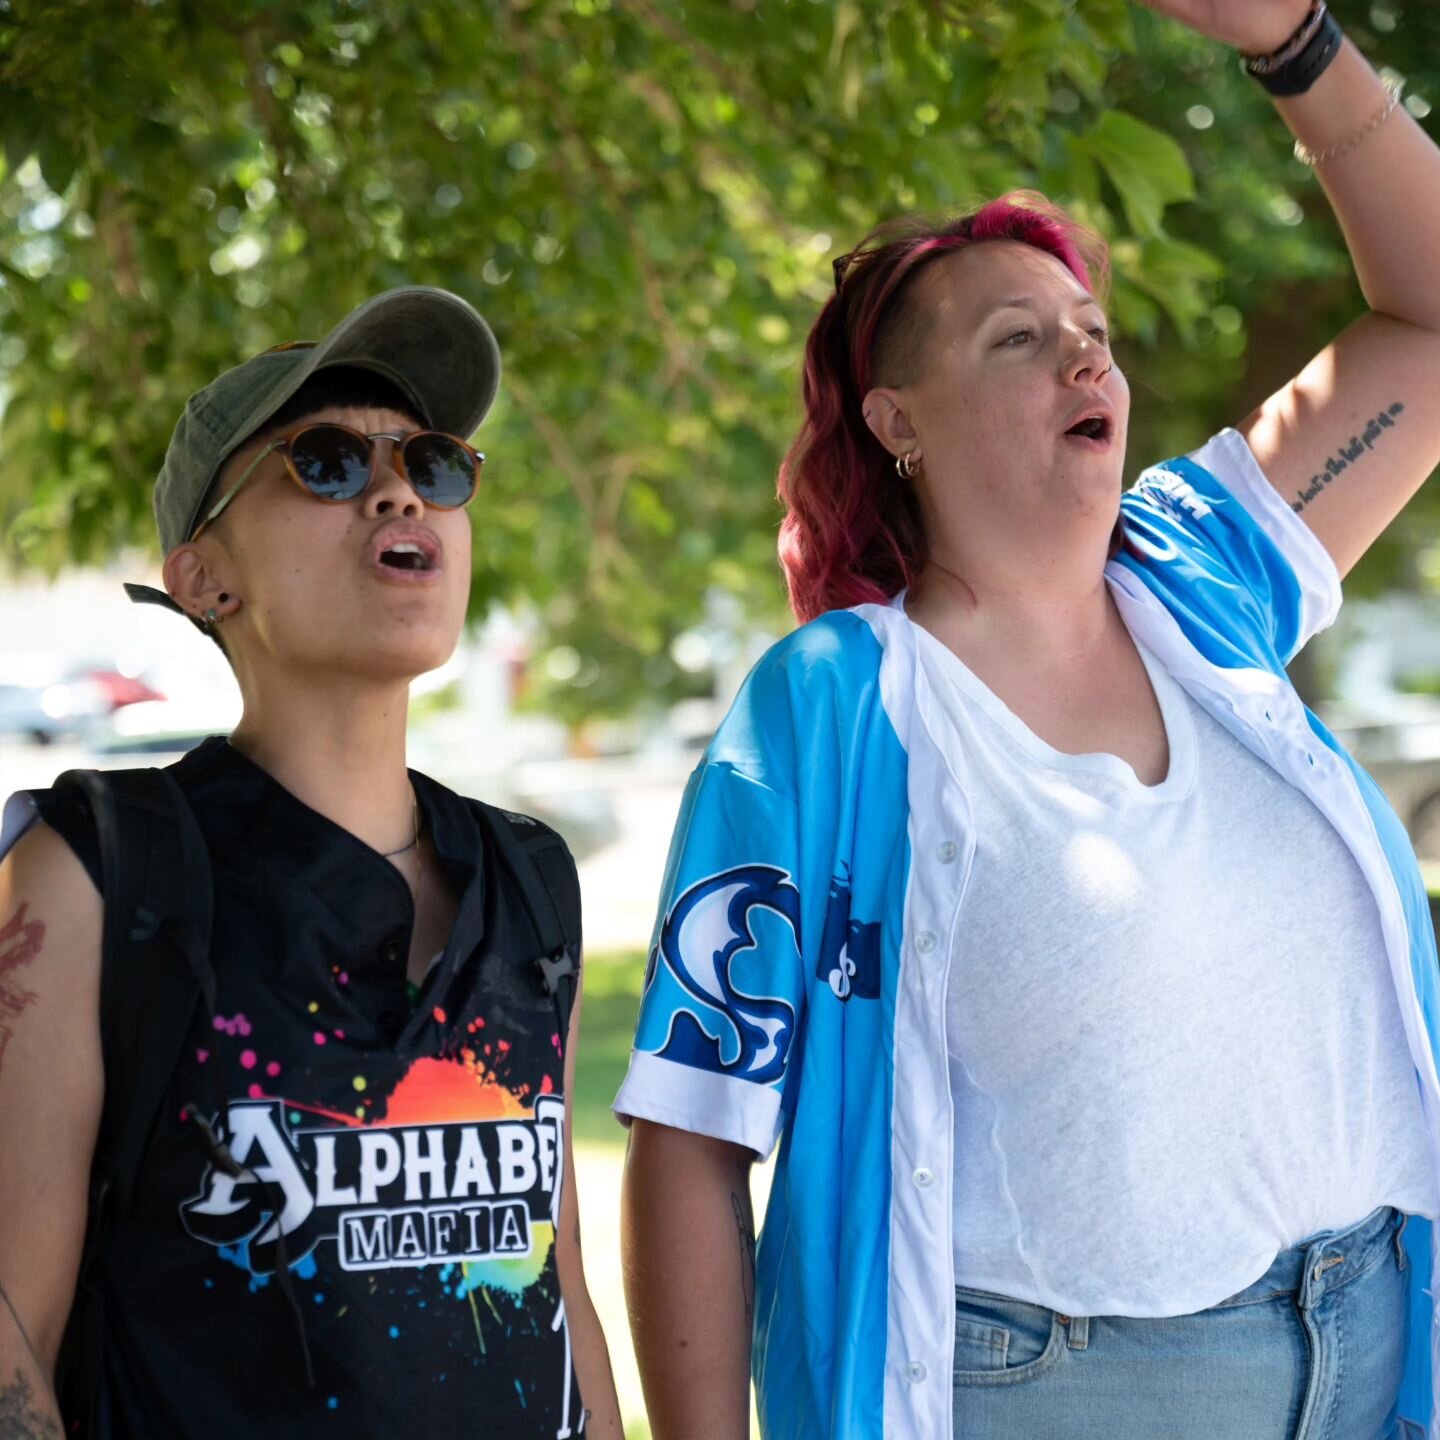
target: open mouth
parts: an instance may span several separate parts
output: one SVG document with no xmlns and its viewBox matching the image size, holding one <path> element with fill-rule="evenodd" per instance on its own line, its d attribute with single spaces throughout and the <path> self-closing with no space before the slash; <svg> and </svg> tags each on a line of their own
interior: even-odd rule
<svg viewBox="0 0 1440 1440">
<path fill-rule="evenodd" d="M 1107 441 L 1111 434 L 1111 423 L 1107 416 L 1095 415 L 1086 418 L 1069 428 L 1065 433 L 1067 437 L 1075 437 L 1095 441 Z"/>
<path fill-rule="evenodd" d="M 434 559 L 419 546 L 409 542 L 400 542 L 382 550 L 379 557 L 380 563 L 389 568 L 407 571 L 428 571 L 435 568 Z"/>
</svg>

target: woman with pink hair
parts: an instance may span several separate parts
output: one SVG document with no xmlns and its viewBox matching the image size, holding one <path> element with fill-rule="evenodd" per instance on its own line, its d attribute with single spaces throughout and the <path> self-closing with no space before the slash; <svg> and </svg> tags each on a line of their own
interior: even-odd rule
<svg viewBox="0 0 1440 1440">
<path fill-rule="evenodd" d="M 805 423 L 781 470 L 782 556 L 799 628 L 761 659 L 692 779 L 675 836 L 630 1069 L 615 1108 L 633 1121 L 626 1184 L 627 1275 L 633 1327 L 656 1440 L 744 1436 L 749 1368 L 766 1436 L 1090 1440 L 1368 1440 L 1437 1435 L 1434 1221 L 1440 1214 L 1440 981 L 1425 894 L 1405 831 L 1376 788 L 1295 694 L 1285 667 L 1340 606 L 1340 581 L 1440 460 L 1440 154 L 1321 5 L 1304 0 L 1150 0 L 1154 7 L 1245 53 L 1335 206 L 1371 309 L 1257 412 L 1121 492 L 1130 396 L 1108 341 L 1100 247 L 1040 197 L 1012 194 L 950 223 L 882 228 L 842 261 L 805 355 Z M 758 1254 L 753 1251 L 748 1168 L 780 1143 Z"/>
</svg>

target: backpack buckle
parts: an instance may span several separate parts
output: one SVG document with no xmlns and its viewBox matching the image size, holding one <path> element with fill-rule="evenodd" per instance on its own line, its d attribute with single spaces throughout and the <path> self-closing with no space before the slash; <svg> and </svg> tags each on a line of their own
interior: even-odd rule
<svg viewBox="0 0 1440 1440">
<path fill-rule="evenodd" d="M 568 947 L 562 949 L 553 956 L 540 956 L 532 962 L 542 989 L 547 996 L 553 996 L 558 993 L 562 981 L 578 974 L 578 967 Z"/>
</svg>

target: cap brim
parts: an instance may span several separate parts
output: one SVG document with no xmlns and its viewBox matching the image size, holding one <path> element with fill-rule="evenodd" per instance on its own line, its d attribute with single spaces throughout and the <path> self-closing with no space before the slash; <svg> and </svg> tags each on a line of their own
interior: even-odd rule
<svg viewBox="0 0 1440 1440">
<path fill-rule="evenodd" d="M 128 582 L 124 582 L 123 587 L 130 600 L 135 603 L 150 604 L 169 609 L 188 620 L 204 633 L 208 633 L 203 623 L 187 611 L 167 593 L 151 586 Z"/>
</svg>

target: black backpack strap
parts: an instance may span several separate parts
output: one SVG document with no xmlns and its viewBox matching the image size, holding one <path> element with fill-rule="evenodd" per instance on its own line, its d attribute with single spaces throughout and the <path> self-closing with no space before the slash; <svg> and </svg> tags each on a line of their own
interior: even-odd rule
<svg viewBox="0 0 1440 1440">
<path fill-rule="evenodd" d="M 540 941 L 542 953 L 534 962 L 537 981 L 546 994 L 554 997 L 562 1054 L 568 1041 L 569 1024 L 579 983 L 581 956 L 581 915 L 579 886 L 574 861 L 563 839 L 554 831 L 527 816 L 483 806 L 499 856 L 517 884 Z"/>
<path fill-rule="evenodd" d="M 57 1388 L 70 1433 L 88 1434 L 93 1429 L 99 1388 L 102 1317 L 94 1267 L 114 1219 L 131 1208 L 142 1160 L 198 1006 L 214 1007 L 214 980 L 208 959 L 213 909 L 210 864 L 204 838 L 178 785 L 168 771 L 151 769 L 118 772 L 70 771 L 60 777 L 54 789 L 78 791 L 90 807 L 99 846 L 104 909 L 99 1018 L 106 1091 L 92 1174 L 86 1241 L 74 1300 L 57 1367 Z"/>
<path fill-rule="evenodd" d="M 141 1159 L 198 1007 L 214 1008 L 216 987 L 208 959 L 213 910 L 210 864 L 204 838 L 178 784 L 166 770 L 148 769 L 117 772 L 71 771 L 56 786 L 75 785 L 88 799 L 97 828 L 105 908 L 100 1000 L 106 1091 L 100 1136 L 114 1205 L 123 1213 L 132 1201 Z"/>
</svg>

